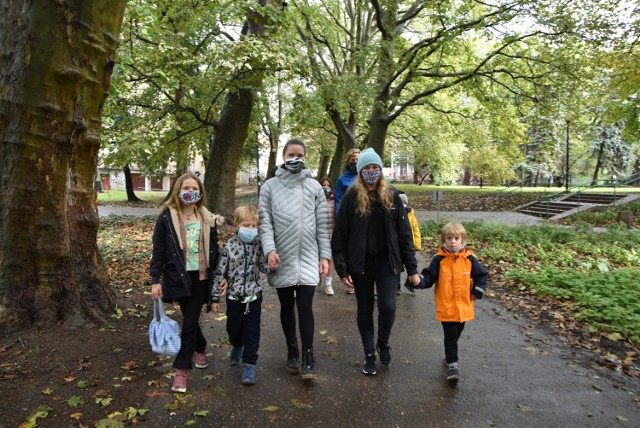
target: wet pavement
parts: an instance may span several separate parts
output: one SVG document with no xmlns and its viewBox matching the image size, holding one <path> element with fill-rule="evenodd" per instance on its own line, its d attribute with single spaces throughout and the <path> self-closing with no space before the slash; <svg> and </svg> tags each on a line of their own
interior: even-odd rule
<svg viewBox="0 0 640 428">
<path fill-rule="evenodd" d="M 640 409 L 634 402 L 640 392 L 639 384 L 621 374 L 583 365 L 584 356 L 565 346 L 550 333 L 514 317 L 507 309 L 492 301 L 491 296 L 476 303 L 476 320 L 467 324 L 459 343 L 462 378 L 457 385 L 448 384 L 445 377 L 442 327 L 434 319 L 435 311 L 432 290 L 420 290 L 414 297 L 405 290 L 398 298 L 396 321 L 390 341 L 393 361 L 389 370 L 380 366 L 376 376 L 366 376 L 360 371 L 363 353 L 355 319 L 355 295 L 344 295 L 342 284 L 335 283 L 335 296 L 326 296 L 319 288 L 314 299 L 316 370 L 319 378 L 312 384 L 306 384 L 296 375 L 288 374 L 285 368 L 286 349 L 279 321 L 279 306 L 275 291 L 269 288 L 264 294 L 260 356 L 256 370 L 257 384 L 248 387 L 240 385 L 241 368 L 229 366 L 227 348 L 210 348 L 211 360 L 209 368 L 193 372 L 189 388 L 211 415 L 209 421 L 201 420 L 201 426 L 293 426 L 470 427 L 578 427 L 639 426 Z M 151 398 L 143 407 L 152 409 L 150 415 L 152 426 L 181 426 L 186 422 L 185 411 L 172 415 L 162 407 L 173 400 L 172 396 Z M 212 343 L 225 335 L 225 321 L 217 321 L 211 313 L 203 317 L 205 337 Z M 211 381 L 202 379 L 206 374 L 221 373 L 221 378 Z M 164 367 L 157 369 L 165 374 L 171 369 Z M 427 263 L 421 253 L 420 267 Z"/>
<path fill-rule="evenodd" d="M 592 366 L 593 354 L 567 347 L 543 326 L 527 322 L 492 300 L 491 294 L 476 304 L 476 320 L 468 322 L 459 343 L 461 381 L 451 386 L 445 379 L 442 327 L 434 319 L 435 311 L 432 290 L 419 290 L 415 296 L 405 290 L 398 298 L 396 323 L 390 340 L 393 361 L 389 369 L 380 367 L 376 376 L 366 376 L 360 371 L 363 354 L 355 319 L 355 295 L 345 295 L 338 278 L 334 278 L 335 296 L 326 296 L 319 288 L 314 299 L 316 370 L 319 378 L 312 384 L 305 384 L 299 376 L 288 374 L 285 368 L 286 348 L 279 320 L 279 306 L 275 290 L 267 288 L 264 294 L 260 356 L 256 369 L 257 383 L 249 387 L 240 385 L 241 367 L 229 367 L 227 347 L 209 347 L 210 363 L 208 369 L 192 371 L 187 402 L 197 403 L 193 410 L 167 411 L 164 406 L 174 401 L 174 395 L 151 398 L 140 407 L 151 409 L 147 426 L 178 427 L 193 419 L 196 426 L 318 426 L 433 427 L 590 427 L 640 426 L 640 409 L 635 401 L 640 395 L 640 383 L 620 373 Z M 538 224 L 543 220 L 515 213 L 441 213 L 439 219 L 463 222 L 479 220 L 513 223 Z M 202 317 L 205 335 L 211 344 L 225 336 L 225 322 L 207 314 Z M 157 209 L 100 207 L 100 215 L 157 215 Z M 436 218 L 436 212 L 417 212 L 419 221 Z M 211 413 L 204 419 L 192 415 L 197 410 L 207 410 Z M 418 254 L 420 268 L 427 263 L 424 252 Z M 170 367 L 156 367 L 159 376 L 170 371 Z"/>
</svg>

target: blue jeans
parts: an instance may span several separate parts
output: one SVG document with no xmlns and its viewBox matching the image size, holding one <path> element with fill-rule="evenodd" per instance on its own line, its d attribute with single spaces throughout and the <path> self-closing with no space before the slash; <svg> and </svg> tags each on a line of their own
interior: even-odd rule
<svg viewBox="0 0 640 428">
<path fill-rule="evenodd" d="M 234 348 L 244 347 L 242 355 L 242 362 L 245 364 L 256 365 L 258 358 L 258 353 L 260 337 L 260 330 L 261 310 L 262 296 L 255 301 L 248 303 L 241 303 L 241 301 L 226 299 L 227 311 L 227 323 L 226 327 L 230 342 Z"/>
<path fill-rule="evenodd" d="M 378 324 L 378 333 L 377 338 L 379 343 L 388 344 L 391 331 L 395 320 L 396 304 L 396 290 L 401 274 L 394 274 L 385 258 L 380 259 L 368 257 L 365 263 L 364 274 L 351 274 L 354 285 L 357 304 L 357 322 L 364 349 L 367 354 L 375 352 L 373 311 L 375 301 L 374 286 L 377 290 Z"/>
</svg>

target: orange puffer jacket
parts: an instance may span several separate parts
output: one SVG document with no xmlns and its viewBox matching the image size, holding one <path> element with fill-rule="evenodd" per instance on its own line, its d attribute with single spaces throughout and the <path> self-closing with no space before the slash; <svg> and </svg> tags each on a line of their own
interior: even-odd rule
<svg viewBox="0 0 640 428">
<path fill-rule="evenodd" d="M 435 283 L 434 293 L 436 308 L 436 320 L 448 322 L 464 322 L 474 319 L 474 302 L 470 296 L 474 295 L 480 299 L 485 293 L 488 273 L 473 255 L 472 249 L 464 248 L 454 255 L 440 247 L 429 267 L 424 269 L 421 274 L 425 277 L 426 288 Z"/>
</svg>

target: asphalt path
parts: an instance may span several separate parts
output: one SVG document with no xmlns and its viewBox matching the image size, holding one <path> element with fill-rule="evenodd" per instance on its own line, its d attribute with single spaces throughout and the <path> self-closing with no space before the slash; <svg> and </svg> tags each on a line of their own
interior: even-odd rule
<svg viewBox="0 0 640 428">
<path fill-rule="evenodd" d="M 206 369 L 192 371 L 188 396 L 180 412 L 164 407 L 176 403 L 174 395 L 150 398 L 142 407 L 152 409 L 147 416 L 149 427 L 181 427 L 190 419 L 197 426 L 286 426 L 459 427 L 595 427 L 640 426 L 639 383 L 621 373 L 601 368 L 593 363 L 594 354 L 568 347 L 547 327 L 522 319 L 492 299 L 491 293 L 476 304 L 476 319 L 467 324 L 459 343 L 462 379 L 454 386 L 445 380 L 442 327 L 434 319 L 435 311 L 432 290 L 419 290 L 415 296 L 405 291 L 398 297 L 396 322 L 390 341 L 393 360 L 390 369 L 380 368 L 376 376 L 365 376 L 361 371 L 363 353 L 355 319 L 355 296 L 345 294 L 338 279 L 334 278 L 335 296 L 326 296 L 319 288 L 314 298 L 315 326 L 316 382 L 308 384 L 285 370 L 286 348 L 279 320 L 279 305 L 275 291 L 267 286 L 264 295 L 260 355 L 256 371 L 257 383 L 249 387 L 240 385 L 241 368 L 228 366 L 228 347 L 219 345 L 225 334 L 225 322 L 208 313 L 202 317 L 205 336 L 213 346 L 209 347 L 210 366 Z M 512 223 L 537 224 L 539 219 L 512 213 L 453 213 L 417 212 L 419 221 L 431 218 L 463 222 L 478 220 Z M 99 207 L 100 215 L 157 215 L 156 209 Z M 172 371 L 167 364 L 156 368 L 159 377 Z M 209 416 L 202 419 L 191 414 L 197 410 L 209 410 Z M 426 253 L 417 254 L 420 268 L 427 264 Z M 194 410 L 185 410 L 186 403 Z"/>
</svg>

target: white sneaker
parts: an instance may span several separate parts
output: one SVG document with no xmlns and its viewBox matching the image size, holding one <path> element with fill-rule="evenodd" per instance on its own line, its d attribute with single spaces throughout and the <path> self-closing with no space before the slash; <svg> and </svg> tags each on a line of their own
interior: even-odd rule
<svg viewBox="0 0 640 428">
<path fill-rule="evenodd" d="M 331 284 L 325 284 L 325 294 L 330 296 L 335 294 Z"/>
</svg>

